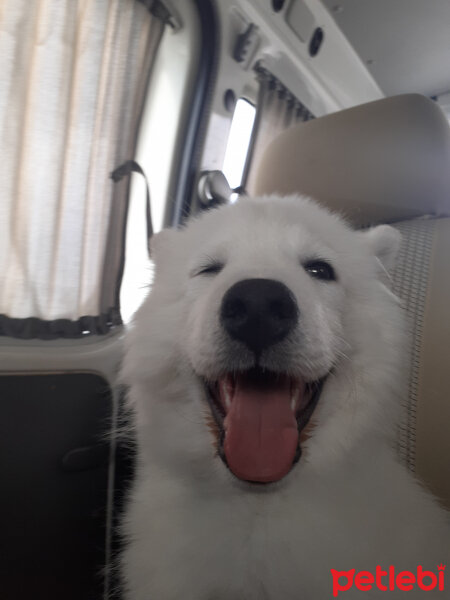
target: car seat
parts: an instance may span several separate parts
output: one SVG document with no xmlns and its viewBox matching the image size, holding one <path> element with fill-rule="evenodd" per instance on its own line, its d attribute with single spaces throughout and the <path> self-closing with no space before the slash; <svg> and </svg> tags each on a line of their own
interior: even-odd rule
<svg viewBox="0 0 450 600">
<path fill-rule="evenodd" d="M 404 303 L 411 335 L 409 351 L 409 389 L 404 401 L 404 416 L 399 429 L 398 450 L 402 461 L 422 480 L 444 505 L 450 508 L 450 189 L 450 127 L 445 115 L 433 101 L 415 93 L 388 98 L 362 105 L 296 125 L 280 134 L 266 149 L 260 163 L 256 166 L 255 188 L 250 193 L 260 195 L 274 193 L 285 195 L 295 193 L 310 195 L 329 208 L 344 214 L 356 227 L 363 227 L 379 223 L 390 223 L 402 232 L 402 244 L 396 267 L 392 274 L 392 287 Z"/>
</svg>

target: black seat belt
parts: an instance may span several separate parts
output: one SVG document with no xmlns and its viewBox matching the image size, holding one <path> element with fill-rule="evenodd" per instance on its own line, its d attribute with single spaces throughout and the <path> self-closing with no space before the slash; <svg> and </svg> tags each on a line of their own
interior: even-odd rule
<svg viewBox="0 0 450 600">
<path fill-rule="evenodd" d="M 153 234 L 153 230 L 151 212 L 151 205 L 149 183 L 146 174 L 140 165 L 135 160 L 128 160 L 113 171 L 110 175 L 111 178 L 115 183 L 121 181 L 123 177 L 128 176 L 133 172 L 139 173 L 144 177 L 146 186 L 146 212 L 147 234 L 147 244 L 148 254 L 150 257 L 150 241 Z"/>
</svg>

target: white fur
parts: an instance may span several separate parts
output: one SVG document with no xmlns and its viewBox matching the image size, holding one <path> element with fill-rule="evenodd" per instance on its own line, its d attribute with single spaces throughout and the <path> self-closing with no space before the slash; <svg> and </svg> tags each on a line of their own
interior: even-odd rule
<svg viewBox="0 0 450 600">
<path fill-rule="evenodd" d="M 138 467 L 123 525 L 128 544 L 121 564 L 128 600 L 317 600 L 332 598 L 330 569 L 375 571 L 376 564 L 415 571 L 419 564 L 436 572 L 437 564 L 448 562 L 450 532 L 448 516 L 396 460 L 395 439 L 401 397 L 404 393 L 403 361 L 407 353 L 400 304 L 383 283 L 383 265 L 389 265 L 398 245 L 398 234 L 386 225 L 364 233 L 352 231 L 346 224 L 304 197 L 248 199 L 210 212 L 191 222 L 184 231 L 166 231 L 154 238 L 155 278 L 151 293 L 137 315 L 130 334 L 122 378 L 129 386 L 129 402 L 134 414 L 138 446 Z M 307 379 L 317 379 L 332 369 L 313 417 L 315 429 L 298 464 L 279 483 L 256 487 L 236 479 L 216 455 L 205 418 L 209 410 L 200 377 L 215 379 L 234 359 L 233 368 L 248 368 L 253 358 L 236 352 L 219 325 L 218 312 L 222 296 L 237 280 L 254 277 L 272 278 L 287 284 L 297 299 L 301 316 L 294 338 L 283 346 L 281 355 L 268 352 L 266 364 L 277 364 Z M 303 268 L 301 262 L 317 256 L 332 262 L 337 274 L 337 282 L 315 281 Z M 339 595 L 341 599 L 404 598 L 404 592 L 359 591 L 354 588 Z M 224 271 L 212 276 L 194 275 L 206 256 L 225 262 Z M 433 598 L 433 593 L 420 591 L 408 593 L 407 598 Z"/>
</svg>

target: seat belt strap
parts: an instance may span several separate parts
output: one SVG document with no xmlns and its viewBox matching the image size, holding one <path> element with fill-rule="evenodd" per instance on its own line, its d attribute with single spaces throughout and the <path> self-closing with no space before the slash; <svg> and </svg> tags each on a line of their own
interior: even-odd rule
<svg viewBox="0 0 450 600">
<path fill-rule="evenodd" d="M 135 160 L 128 160 L 113 171 L 110 175 L 111 178 L 115 183 L 121 181 L 123 177 L 128 176 L 133 172 L 141 174 L 144 178 L 146 186 L 146 213 L 147 235 L 147 247 L 149 257 L 150 255 L 150 241 L 153 235 L 153 230 L 151 212 L 151 204 L 149 184 L 146 174 L 140 165 Z"/>
</svg>

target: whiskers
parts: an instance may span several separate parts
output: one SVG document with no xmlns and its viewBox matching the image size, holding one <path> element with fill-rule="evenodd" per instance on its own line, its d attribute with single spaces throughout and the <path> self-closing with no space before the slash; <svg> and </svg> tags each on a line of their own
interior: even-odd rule
<svg viewBox="0 0 450 600">
<path fill-rule="evenodd" d="M 208 417 L 208 408 L 206 405 L 205 407 L 201 406 L 200 409 L 195 411 L 195 417 L 193 412 L 189 410 L 191 405 L 173 404 L 171 407 L 182 420 L 192 425 L 200 426 L 205 425 Z"/>
</svg>

